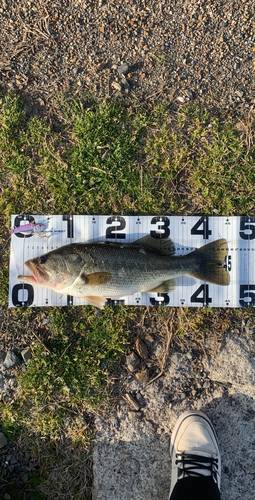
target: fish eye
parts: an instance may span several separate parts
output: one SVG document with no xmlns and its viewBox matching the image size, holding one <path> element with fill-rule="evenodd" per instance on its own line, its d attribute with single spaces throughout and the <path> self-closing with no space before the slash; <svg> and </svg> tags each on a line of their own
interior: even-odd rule
<svg viewBox="0 0 255 500">
<path fill-rule="evenodd" d="M 46 263 L 47 259 L 47 256 L 43 255 L 45 256 L 41 256 L 39 259 L 39 263 L 42 264 Z"/>
</svg>

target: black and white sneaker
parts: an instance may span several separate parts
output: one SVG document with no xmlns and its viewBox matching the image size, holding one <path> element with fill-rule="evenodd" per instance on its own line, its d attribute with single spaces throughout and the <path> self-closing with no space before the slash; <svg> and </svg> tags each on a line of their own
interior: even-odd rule
<svg viewBox="0 0 255 500">
<path fill-rule="evenodd" d="M 221 459 L 219 449 L 217 436 L 213 426 L 209 418 L 203 413 L 199 411 L 185 411 L 179 418 L 176 423 L 171 437 L 170 452 L 172 463 L 171 486 L 169 498 L 178 480 L 190 476 L 196 477 L 207 476 L 211 476 L 220 490 L 221 472 Z"/>
</svg>

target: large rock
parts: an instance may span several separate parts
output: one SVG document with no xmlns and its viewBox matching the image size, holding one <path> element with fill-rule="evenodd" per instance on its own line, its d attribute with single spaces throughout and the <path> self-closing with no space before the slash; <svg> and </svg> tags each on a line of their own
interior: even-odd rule
<svg viewBox="0 0 255 500">
<path fill-rule="evenodd" d="M 205 358 L 201 360 L 204 371 L 197 370 L 196 360 L 191 362 L 190 356 L 179 353 L 171 354 L 164 376 L 143 388 L 139 382 L 132 378 L 126 389 L 142 402 L 142 417 L 132 420 L 129 416 L 129 408 L 124 405 L 108 419 L 97 418 L 97 436 L 94 448 L 94 473 L 93 500 L 154 500 L 158 498 L 168 500 L 170 484 L 170 471 L 169 442 L 171 433 L 178 416 L 187 409 L 197 409 L 206 413 L 212 421 L 218 435 L 222 459 L 222 484 L 221 488 L 222 500 L 254 500 L 254 435 L 255 413 L 255 392 L 254 383 L 255 363 L 252 354 L 255 344 L 248 336 L 235 336 L 227 335 L 220 352 L 210 359 Z"/>
</svg>

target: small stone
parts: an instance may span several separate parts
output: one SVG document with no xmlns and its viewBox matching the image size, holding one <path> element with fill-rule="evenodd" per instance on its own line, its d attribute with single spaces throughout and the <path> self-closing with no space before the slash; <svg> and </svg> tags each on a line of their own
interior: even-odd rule
<svg viewBox="0 0 255 500">
<path fill-rule="evenodd" d="M 11 496 L 7 493 L 5 493 L 3 497 L 3 500 L 11 500 Z"/>
<path fill-rule="evenodd" d="M 32 111 L 32 108 L 29 104 L 25 103 L 24 106 L 24 112 L 27 114 L 25 115 L 29 115 Z"/>
<path fill-rule="evenodd" d="M 11 457 L 10 462 L 13 466 L 15 463 L 16 465 L 17 461 L 16 457 Z"/>
<path fill-rule="evenodd" d="M 131 87 L 127 80 L 124 78 L 123 79 L 123 83 L 124 91 L 127 93 L 129 93 L 131 89 Z"/>
<path fill-rule="evenodd" d="M 192 357 L 192 353 L 188 352 L 187 354 L 186 352 L 186 357 L 190 360 L 192 360 L 193 356 Z"/>
<path fill-rule="evenodd" d="M 117 64 L 114 63 L 111 67 L 111 69 L 117 70 L 118 67 Z"/>
<path fill-rule="evenodd" d="M 20 360 L 19 359 L 13 351 L 9 350 L 7 353 L 6 357 L 3 364 L 2 365 L 2 370 L 4 371 L 13 368 L 19 364 L 20 364 Z"/>
<path fill-rule="evenodd" d="M 21 351 L 21 353 L 22 357 L 25 363 L 26 363 L 30 360 L 32 359 L 32 355 L 30 349 L 31 348 L 26 348 Z"/>
<path fill-rule="evenodd" d="M 3 448 L 7 443 L 7 439 L 3 432 L 0 432 L 0 448 Z"/>
<path fill-rule="evenodd" d="M 156 347 L 154 353 L 156 357 L 160 356 L 163 350 L 163 347 L 161 343 L 159 343 Z"/>
<path fill-rule="evenodd" d="M 210 382 L 209 381 L 205 381 L 203 385 L 203 388 L 209 388 L 210 386 Z"/>
<path fill-rule="evenodd" d="M 140 360 L 137 355 L 133 352 L 130 352 L 132 353 L 128 356 L 126 358 L 127 368 L 128 366 L 129 371 L 134 372 L 136 368 L 140 363 Z"/>
<path fill-rule="evenodd" d="M 42 321 L 42 325 L 46 325 L 50 323 L 50 320 L 48 318 L 44 318 Z"/>
<path fill-rule="evenodd" d="M 244 92 L 240 91 L 236 91 L 235 93 L 238 97 L 242 98 L 244 94 Z"/>
<path fill-rule="evenodd" d="M 79 67 L 75 67 L 73 70 L 74 77 L 75 75 L 76 77 L 79 71 Z"/>
<path fill-rule="evenodd" d="M 121 74 L 126 74 L 128 72 L 129 68 L 127 63 L 124 63 L 117 67 L 117 71 Z"/>
<path fill-rule="evenodd" d="M 28 481 L 28 474 L 25 473 L 22 477 L 22 480 L 24 483 Z"/>
<path fill-rule="evenodd" d="M 117 82 L 112 82 L 111 86 L 115 89 L 119 91 L 121 91 L 121 85 Z"/>
<path fill-rule="evenodd" d="M 149 370 L 147 369 L 143 370 L 142 371 L 137 373 L 136 376 L 137 380 L 144 385 L 149 381 Z"/>
<path fill-rule="evenodd" d="M 141 418 L 142 414 L 142 412 L 138 411 L 128 411 L 128 416 L 130 420 L 134 421 Z"/>
<path fill-rule="evenodd" d="M 84 417 L 80 416 L 78 416 L 77 419 L 76 418 L 78 424 L 83 426 L 87 426 L 88 425 L 87 422 Z"/>
<path fill-rule="evenodd" d="M 184 400 L 186 398 L 186 394 L 183 392 L 180 394 L 181 400 Z"/>
</svg>

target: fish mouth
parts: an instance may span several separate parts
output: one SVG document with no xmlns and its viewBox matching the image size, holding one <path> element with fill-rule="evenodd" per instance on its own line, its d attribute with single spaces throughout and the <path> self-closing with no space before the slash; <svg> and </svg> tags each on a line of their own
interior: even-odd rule
<svg viewBox="0 0 255 500">
<path fill-rule="evenodd" d="M 25 264 L 32 273 L 33 276 L 24 276 L 22 275 L 18 276 L 18 280 L 26 282 L 32 284 L 42 284 L 49 281 L 50 280 L 49 276 L 46 271 L 45 271 L 37 264 L 33 261 L 29 260 L 25 262 Z"/>
</svg>

